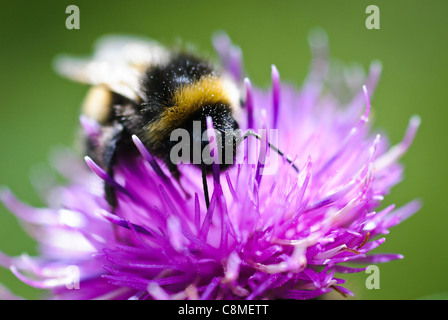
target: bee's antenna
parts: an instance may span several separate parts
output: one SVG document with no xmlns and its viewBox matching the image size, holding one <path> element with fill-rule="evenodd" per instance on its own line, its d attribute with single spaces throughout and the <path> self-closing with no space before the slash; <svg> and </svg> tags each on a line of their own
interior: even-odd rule
<svg viewBox="0 0 448 320">
<path fill-rule="evenodd" d="M 296 165 L 293 162 L 289 157 L 284 155 L 284 153 L 275 146 L 268 142 L 268 146 L 273 150 L 279 154 L 281 156 L 285 158 L 287 162 L 291 164 L 292 166 L 296 171 L 296 172 L 300 172 Z M 254 130 L 248 129 L 250 130 L 246 130 L 246 131 L 242 137 L 240 139 L 238 143 L 242 142 L 244 140 L 250 136 L 252 136 L 258 139 L 258 140 L 262 140 L 262 137 L 258 134 L 253 131 Z"/>
</svg>

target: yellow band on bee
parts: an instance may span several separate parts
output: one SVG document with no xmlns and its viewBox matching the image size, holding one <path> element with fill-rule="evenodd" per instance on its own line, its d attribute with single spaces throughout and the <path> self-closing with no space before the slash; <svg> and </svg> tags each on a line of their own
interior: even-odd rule
<svg viewBox="0 0 448 320">
<path fill-rule="evenodd" d="M 173 106 L 168 107 L 162 112 L 158 121 L 153 123 L 148 126 L 148 136 L 153 140 L 163 139 L 162 135 L 166 137 L 166 133 L 171 132 L 175 129 L 180 127 L 191 115 L 199 111 L 205 105 L 211 105 L 219 103 L 230 105 L 230 100 L 224 86 L 222 79 L 216 76 L 208 75 L 193 83 L 182 86 L 176 91 L 172 100 Z"/>
</svg>

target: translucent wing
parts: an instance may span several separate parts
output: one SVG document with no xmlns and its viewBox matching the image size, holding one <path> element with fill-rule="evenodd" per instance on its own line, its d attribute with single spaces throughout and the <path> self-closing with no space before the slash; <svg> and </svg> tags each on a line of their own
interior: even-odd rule
<svg viewBox="0 0 448 320">
<path fill-rule="evenodd" d="M 55 63 L 55 68 L 57 72 L 63 76 L 78 82 L 94 85 L 102 84 L 108 86 L 111 90 L 132 100 L 138 101 L 143 98 L 140 86 L 140 77 L 142 72 L 150 66 L 162 63 L 169 58 L 169 51 L 164 48 L 157 42 L 146 38 L 112 35 L 100 38 L 96 44 L 93 56 L 86 58 L 75 57 L 64 55 L 56 56 Z"/>
</svg>

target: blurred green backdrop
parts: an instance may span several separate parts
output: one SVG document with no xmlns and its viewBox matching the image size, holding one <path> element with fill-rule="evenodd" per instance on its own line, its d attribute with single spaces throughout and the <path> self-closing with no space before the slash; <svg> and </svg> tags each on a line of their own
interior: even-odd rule
<svg viewBox="0 0 448 320">
<path fill-rule="evenodd" d="M 405 180 L 392 190 L 392 194 L 385 198 L 385 204 L 395 203 L 400 206 L 415 198 L 423 199 L 424 207 L 420 212 L 392 230 L 385 243 L 376 251 L 402 253 L 406 259 L 380 265 L 380 290 L 367 290 L 364 284 L 368 274 L 349 275 L 347 287 L 356 292 L 356 299 L 416 299 L 432 294 L 447 292 L 448 274 L 444 269 L 448 262 L 446 232 L 448 221 L 445 199 L 447 190 L 447 102 L 446 92 L 448 64 L 446 57 L 448 34 L 447 16 L 448 1 L 404 1 L 324 0 L 314 1 L 140 1 L 1 1 L 0 11 L 0 185 L 6 185 L 21 199 L 33 205 L 42 204 L 29 180 L 35 168 L 47 162 L 52 147 L 72 145 L 78 123 L 78 113 L 86 88 L 60 78 L 53 72 L 51 64 L 54 56 L 61 52 L 80 54 L 90 53 L 95 39 L 105 33 L 124 33 L 145 35 L 170 44 L 178 39 L 195 44 L 202 51 L 213 52 L 210 38 L 215 30 L 224 30 L 243 50 L 245 66 L 253 83 L 264 88 L 270 84 L 270 64 L 276 64 L 283 79 L 300 85 L 306 76 L 310 60 L 308 33 L 317 26 L 325 29 L 329 36 L 331 56 L 347 63 L 359 62 L 366 70 L 372 60 L 379 59 L 383 65 L 383 74 L 373 100 L 375 116 L 374 127 L 386 130 L 392 143 L 400 142 L 410 116 L 418 113 L 422 119 L 422 126 L 412 147 L 402 161 L 405 166 Z M 10 255 L 36 254 L 35 245 L 12 215 L 0 204 L 0 250 Z M 7 270 L 0 269 L 0 282 L 15 293 L 31 299 L 37 298 L 39 292 L 24 285 Z M 369 30 L 365 27 L 366 7 L 375 3 L 380 9 L 380 30 Z M 74 3 L 80 8 L 80 30 L 67 30 L 65 7 Z"/>
</svg>

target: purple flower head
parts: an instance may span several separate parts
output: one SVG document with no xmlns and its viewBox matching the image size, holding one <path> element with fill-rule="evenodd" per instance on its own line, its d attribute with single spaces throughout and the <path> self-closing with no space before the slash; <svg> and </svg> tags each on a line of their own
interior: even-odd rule
<svg viewBox="0 0 448 320">
<path fill-rule="evenodd" d="M 413 201 L 398 210 L 392 205 L 376 212 L 386 193 L 402 179 L 402 167 L 398 162 L 411 143 L 419 125 L 419 117 L 412 117 L 403 141 L 392 147 L 383 135 L 370 133 L 370 99 L 379 78 L 381 66 L 378 62 L 372 63 L 367 78 L 358 72 L 332 74 L 328 60 L 325 35 L 312 38 L 313 58 L 309 75 L 300 90 L 281 82 L 278 70 L 272 65 L 272 88 L 265 90 L 257 88 L 247 79 L 243 80 L 245 101 L 240 128 L 258 132 L 260 139 L 249 137 L 240 145 L 239 156 L 242 160 L 226 171 L 220 171 L 218 165 L 214 165 L 212 175 L 208 176 L 210 203 L 207 210 L 200 170 L 188 165 L 180 165 L 181 177 L 179 182 L 173 178 L 162 162 L 152 156 L 137 136 L 131 137 L 139 153 L 138 157 L 120 157 L 113 178 L 87 156 L 86 165 L 69 153 L 60 154 L 56 166 L 69 181 L 66 186 L 56 186 L 47 193 L 48 207 L 34 208 L 18 201 L 9 190 L 2 190 L 1 199 L 6 206 L 28 225 L 31 234 L 39 243 L 40 255 L 12 257 L 0 254 L 0 264 L 9 269 L 22 281 L 36 288 L 48 289 L 52 299 L 311 299 L 334 290 L 344 294 L 351 294 L 337 274 L 365 271 L 365 267 L 352 267 L 346 263 L 374 264 L 400 258 L 399 254 L 370 254 L 386 240 L 381 236 L 420 208 L 419 201 Z M 213 41 L 224 65 L 236 80 L 242 80 L 241 52 L 222 34 Z M 114 211 L 105 200 L 103 183 L 111 185 L 116 192 L 118 205 Z M 82 125 L 88 135 L 94 137 L 99 125 L 86 118 L 81 118 Z M 209 117 L 207 127 L 213 129 L 213 121 Z M 283 153 L 274 152 L 269 143 Z"/>
</svg>

